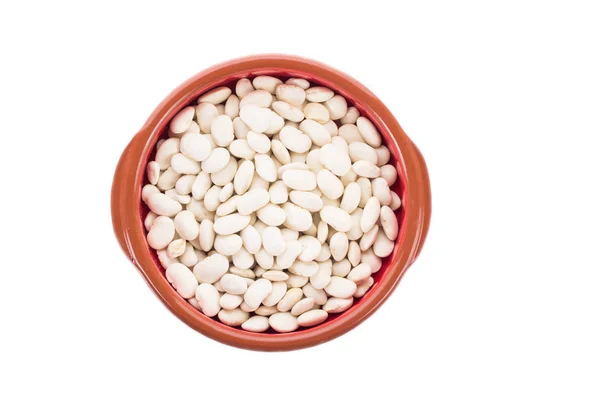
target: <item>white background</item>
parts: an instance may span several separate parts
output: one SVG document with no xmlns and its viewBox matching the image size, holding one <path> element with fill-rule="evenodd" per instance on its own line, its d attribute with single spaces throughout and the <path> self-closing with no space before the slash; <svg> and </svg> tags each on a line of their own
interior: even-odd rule
<svg viewBox="0 0 600 400">
<path fill-rule="evenodd" d="M 284 399 L 306 398 L 355 399 L 598 399 L 600 395 L 600 177 L 599 141 L 600 129 L 600 14 L 592 2 L 466 1 L 450 2 L 333 1 L 295 2 L 226 1 L 200 2 L 2 2 L 0 9 L 1 194 L 2 272 L 0 279 L 0 398 L 127 399 L 205 398 Z M 387 303 L 363 325 L 330 343 L 302 351 L 266 354 L 230 348 L 195 333 L 166 310 L 122 253 L 112 233 L 109 200 L 113 170 L 123 149 L 157 104 L 178 84 L 206 67 L 231 58 L 265 52 L 279 52 L 311 57 L 343 70 L 365 84 L 385 102 L 426 157 L 430 169 L 434 208 L 431 230 L 423 252 Z"/>
</svg>

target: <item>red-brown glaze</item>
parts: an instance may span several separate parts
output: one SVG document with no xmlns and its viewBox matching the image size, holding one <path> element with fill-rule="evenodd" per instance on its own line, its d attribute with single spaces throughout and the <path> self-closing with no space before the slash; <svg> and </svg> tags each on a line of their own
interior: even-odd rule
<svg viewBox="0 0 600 400">
<path fill-rule="evenodd" d="M 391 113 L 377 97 L 357 81 L 341 72 L 315 61 L 287 55 L 259 55 L 233 60 L 214 66 L 190 78 L 171 93 L 154 111 L 144 126 L 134 137 L 123 153 L 115 171 L 111 200 L 113 227 L 121 247 L 159 298 L 178 318 L 197 331 L 223 343 L 247 349 L 269 351 L 294 350 L 326 342 L 350 330 L 362 322 L 376 310 L 395 289 L 404 273 L 421 251 L 429 226 L 431 211 L 431 197 L 428 172 L 422 155 L 405 133 Z M 402 206 L 398 215 L 400 231 L 393 253 L 384 260 L 381 270 L 373 275 L 375 283 L 363 298 L 357 300 L 351 308 L 342 314 L 332 314 L 324 324 L 286 334 L 272 333 L 253 333 L 230 327 L 205 316 L 180 297 L 167 281 L 155 252 L 147 244 L 143 221 L 148 209 L 140 199 L 142 186 L 145 182 L 145 166 L 153 154 L 156 142 L 165 135 L 169 121 L 179 110 L 189 104 L 195 104 L 195 99 L 204 92 L 219 85 L 228 85 L 241 78 L 267 74 L 285 78 L 291 76 L 305 78 L 313 83 L 329 87 L 345 97 L 376 125 L 391 153 L 390 161 L 398 170 L 398 181 L 392 188 L 402 198 Z"/>
</svg>

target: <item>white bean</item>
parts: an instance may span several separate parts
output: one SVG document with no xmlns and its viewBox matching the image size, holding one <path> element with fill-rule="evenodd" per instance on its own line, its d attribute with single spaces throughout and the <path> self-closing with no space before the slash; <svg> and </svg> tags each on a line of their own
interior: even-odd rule
<svg viewBox="0 0 600 400">
<path fill-rule="evenodd" d="M 363 160 L 359 160 L 352 165 L 352 169 L 359 177 L 374 178 L 379 177 L 381 173 L 380 168 L 373 164 L 368 161 Z"/>
<path fill-rule="evenodd" d="M 242 230 L 241 235 L 245 249 L 251 254 L 256 254 L 260 249 L 262 243 L 260 234 L 256 230 L 253 226 L 248 226 Z"/>
<path fill-rule="evenodd" d="M 243 246 L 239 251 L 232 256 L 232 261 L 235 267 L 242 269 L 248 269 L 253 266 L 255 261 L 253 255 L 248 252 Z"/>
<path fill-rule="evenodd" d="M 173 169 L 174 168 L 170 167 L 161 174 L 157 183 L 158 188 L 164 191 L 174 188 L 176 183 L 181 176 L 181 174 Z"/>
<path fill-rule="evenodd" d="M 283 101 L 276 101 L 271 104 L 274 111 L 283 118 L 290 121 L 295 122 L 299 122 L 304 119 L 304 115 L 301 109 L 300 109 L 295 106 Z"/>
<path fill-rule="evenodd" d="M 246 282 L 243 278 L 231 273 L 227 273 L 220 278 L 220 283 L 225 292 L 234 295 L 242 295 L 246 292 L 247 288 Z M 370 267 L 369 269 L 369 275 L 370 273 Z"/>
<path fill-rule="evenodd" d="M 189 106 L 182 110 L 171 120 L 169 128 L 171 132 L 176 133 L 182 133 L 186 131 L 190 125 L 194 116 L 195 111 L 193 107 Z"/>
<path fill-rule="evenodd" d="M 348 108 L 346 114 L 341 118 L 340 122 L 343 124 L 354 124 L 360 116 L 360 113 L 357 108 L 352 106 Z"/>
<path fill-rule="evenodd" d="M 298 326 L 305 327 L 311 327 L 319 324 L 323 322 L 328 318 L 328 314 L 326 311 L 319 309 L 314 309 L 306 312 L 297 317 L 297 322 Z"/>
<path fill-rule="evenodd" d="M 343 195 L 344 191 L 344 186 L 340 179 L 330 171 L 326 169 L 319 170 L 317 177 L 317 183 L 320 190 L 324 195 L 330 199 L 338 199 Z"/>
<path fill-rule="evenodd" d="M 271 94 L 275 93 L 277 86 L 281 85 L 283 82 L 279 79 L 275 77 L 262 75 L 256 77 L 251 81 L 255 89 L 260 90 L 258 89 L 263 89 L 267 91 Z"/>
<path fill-rule="evenodd" d="M 336 276 L 332 276 L 329 284 L 324 288 L 327 293 L 331 296 L 341 298 L 349 298 L 355 293 L 356 289 L 356 283 L 348 279 Z"/>
<path fill-rule="evenodd" d="M 363 160 L 367 161 L 373 164 L 377 164 L 378 159 L 376 151 L 369 145 L 365 143 L 359 142 L 354 142 L 349 144 L 349 152 L 350 158 L 352 162 Z"/>
<path fill-rule="evenodd" d="M 364 233 L 360 240 L 360 247 L 361 251 L 365 251 L 368 250 L 372 246 L 376 239 L 379 231 L 379 227 L 378 225 L 374 225 L 368 232 Z"/>
<path fill-rule="evenodd" d="M 281 84 L 277 86 L 275 94 L 278 100 L 284 101 L 293 105 L 299 106 L 303 103 L 306 98 L 306 94 L 304 90 L 294 85 Z"/>
<path fill-rule="evenodd" d="M 401 207 L 401 201 L 398 195 L 394 192 L 392 192 L 392 203 L 390 204 L 390 208 L 395 211 Z"/>
<path fill-rule="evenodd" d="M 355 182 L 351 182 L 346 186 L 342 200 L 340 204 L 341 208 L 348 213 L 352 213 L 359 205 L 361 198 L 361 189 L 359 185 Z"/>
<path fill-rule="evenodd" d="M 221 236 L 223 235 L 217 235 L 215 239 L 214 246 L 215 250 L 221 254 L 227 256 L 231 256 L 236 253 L 241 249 L 242 245 L 242 240 L 240 236 L 236 234 Z"/>
<path fill-rule="evenodd" d="M 382 265 L 382 261 L 379 257 L 374 254 L 373 249 L 369 249 L 369 250 L 363 252 L 361 258 L 361 263 L 365 263 L 369 265 L 371 268 L 373 274 L 379 271 Z"/>
<path fill-rule="evenodd" d="M 184 175 L 179 178 L 176 183 L 175 188 L 176 192 L 182 195 L 188 195 L 192 193 L 192 189 L 194 182 L 195 181 L 197 177 L 193 175 Z"/>
<path fill-rule="evenodd" d="M 334 174 L 338 176 L 342 176 L 348 173 L 351 169 L 352 165 L 348 154 L 343 151 L 339 147 L 332 144 L 325 144 L 320 150 L 319 157 L 320 155 L 320 161 L 323 166 L 329 170 Z"/>
<path fill-rule="evenodd" d="M 310 119 L 322 124 L 326 123 L 330 118 L 329 112 L 326 107 L 319 103 L 308 103 L 303 110 L 306 119 Z"/>
<path fill-rule="evenodd" d="M 269 280 L 261 278 L 255 281 L 247 290 L 244 295 L 244 301 L 253 311 L 257 309 L 261 304 L 266 297 L 271 293 L 272 289 L 272 284 Z"/>
<path fill-rule="evenodd" d="M 312 144 L 311 138 L 298 129 L 290 126 L 284 126 L 279 133 L 279 138 L 284 147 L 294 152 L 299 153 L 303 153 L 309 150 Z"/>
<path fill-rule="evenodd" d="M 234 213 L 223 217 L 217 218 L 214 223 L 213 230 L 219 235 L 229 235 L 240 231 L 245 228 L 249 224 L 251 219 L 249 215 L 243 215 L 238 213 Z"/>
<path fill-rule="evenodd" d="M 353 268 L 349 273 L 346 278 L 354 282 L 358 285 L 370 277 L 371 273 L 371 268 L 368 264 L 364 263 Z"/>
<path fill-rule="evenodd" d="M 346 234 L 342 232 L 336 232 L 330 240 L 330 249 L 332 256 L 335 261 L 339 261 L 347 256 L 349 242 L 348 238 Z"/>
<path fill-rule="evenodd" d="M 224 168 L 229 162 L 230 158 L 230 154 L 228 150 L 224 148 L 214 148 L 208 158 L 201 162 L 201 168 L 203 172 L 209 173 L 213 173 L 219 171 Z"/>
<path fill-rule="evenodd" d="M 394 242 L 390 240 L 382 230 L 380 230 L 375 241 L 373 245 L 373 251 L 375 255 L 381 258 L 386 257 L 391 254 L 394 248 Z"/>
<path fill-rule="evenodd" d="M 254 104 L 250 104 L 240 109 L 240 117 L 245 124 L 253 131 L 259 133 L 263 133 L 268 129 L 270 125 L 271 115 L 271 111 L 267 108 L 260 107 Z"/>
<path fill-rule="evenodd" d="M 205 160 L 211 154 L 212 148 L 210 143 L 207 138 L 199 133 L 190 132 L 183 135 L 180 143 L 181 153 L 193 160 L 200 162 Z"/>
<path fill-rule="evenodd" d="M 347 310 L 351 307 L 353 303 L 353 297 L 347 298 L 337 298 L 333 297 L 328 299 L 327 303 L 323 306 L 323 310 L 329 313 L 339 313 L 343 312 Z"/>
<path fill-rule="evenodd" d="M 364 143 L 364 140 L 361 135 L 356 125 L 352 124 L 345 124 L 340 127 L 338 131 L 338 135 L 346 140 L 349 145 L 356 142 L 360 142 Z"/>
<path fill-rule="evenodd" d="M 263 332 L 269 329 L 269 321 L 268 317 L 255 315 L 246 320 L 241 326 L 244 330 L 258 333 Z"/>
<path fill-rule="evenodd" d="M 152 248 L 156 250 L 160 250 L 166 248 L 173 239 L 175 233 L 175 229 L 173 221 L 171 218 L 164 216 L 158 216 L 153 222 L 148 233 L 147 237 L 148 243 Z"/>
<path fill-rule="evenodd" d="M 390 159 L 390 152 L 388 148 L 384 145 L 381 146 L 376 148 L 375 149 L 378 157 L 377 166 L 381 167 L 382 166 L 388 163 Z"/>
<path fill-rule="evenodd" d="M 392 200 L 392 196 L 387 181 L 381 177 L 373 179 L 372 184 L 372 190 L 373 196 L 377 197 L 380 202 L 381 206 L 387 206 L 391 204 Z"/>
<path fill-rule="evenodd" d="M 352 266 L 356 266 L 360 263 L 361 255 L 361 250 L 359 244 L 355 241 L 351 241 L 349 245 L 348 254 L 347 258 L 350 262 Z"/>
<path fill-rule="evenodd" d="M 249 319 L 250 317 L 249 313 L 244 311 L 238 308 L 231 310 L 227 310 L 223 309 L 218 313 L 218 317 L 221 322 L 229 326 L 236 327 L 241 325 Z"/>
<path fill-rule="evenodd" d="M 269 325 L 276 331 L 281 333 L 292 332 L 298 328 L 297 318 L 290 313 L 285 313 L 279 312 L 274 314 L 269 317 Z"/>
<path fill-rule="evenodd" d="M 267 253 L 265 249 L 260 249 L 255 255 L 255 259 L 258 265 L 263 268 L 266 269 L 270 269 L 273 267 L 274 263 L 274 258 L 271 254 Z"/>
<path fill-rule="evenodd" d="M 193 297 L 198 286 L 198 282 L 189 268 L 182 264 L 178 263 L 173 263 L 168 266 L 165 275 L 167 279 L 181 296 L 186 299 Z"/>
<path fill-rule="evenodd" d="M 342 118 L 347 112 L 347 103 L 345 98 L 339 95 L 335 95 L 330 99 L 325 102 L 325 105 L 329 111 L 331 120 L 336 120 Z"/>
<path fill-rule="evenodd" d="M 317 289 L 309 282 L 302 288 L 304 296 L 308 298 L 312 298 L 315 304 L 320 305 L 325 304 L 328 298 L 326 292 L 322 289 Z"/>
<path fill-rule="evenodd" d="M 294 316 L 298 316 L 306 312 L 307 311 L 311 310 L 315 303 L 313 298 L 304 298 L 293 306 L 291 310 L 291 314 Z"/>
<path fill-rule="evenodd" d="M 379 218 L 381 206 L 379 200 L 373 196 L 367 202 L 364 208 L 360 223 L 361 230 L 365 233 L 372 229 L 372 228 L 376 223 Z"/>
<path fill-rule="evenodd" d="M 396 239 L 398 235 L 398 222 L 395 214 L 391 208 L 387 206 L 382 206 L 380 213 L 380 222 L 384 232 L 387 237 L 392 241 Z"/>
<path fill-rule="evenodd" d="M 329 205 L 325 205 L 320 212 L 321 219 L 334 228 L 337 232 L 348 232 L 352 227 L 352 220 L 349 214 L 345 211 L 339 208 Z"/>
<path fill-rule="evenodd" d="M 285 227 L 301 232 L 309 229 L 312 224 L 312 217 L 309 211 L 294 204 L 288 202 L 283 204 L 281 208 L 282 208 L 284 212 L 286 217 L 283 223 Z"/>
<path fill-rule="evenodd" d="M 338 262 L 334 263 L 333 262 L 332 270 L 332 274 L 335 276 L 342 277 L 346 277 L 350 271 L 351 269 L 351 264 L 348 259 L 344 259 Z"/>
<path fill-rule="evenodd" d="M 268 153 L 271 149 L 271 142 L 269 138 L 263 133 L 257 133 L 253 131 L 249 131 L 247 138 L 248 145 L 257 153 L 263 154 Z"/>
<path fill-rule="evenodd" d="M 256 153 L 249 145 L 246 139 L 236 139 L 229 145 L 229 149 L 230 153 L 236 157 L 245 159 L 246 160 L 252 160 Z"/>
<path fill-rule="evenodd" d="M 272 158 L 267 155 L 263 154 L 257 154 L 255 157 L 255 165 L 257 174 L 263 179 L 269 182 L 275 182 L 277 179 L 277 169 L 274 163 Z"/>
<path fill-rule="evenodd" d="M 319 269 L 319 266 L 315 261 L 305 262 L 297 260 L 287 269 L 291 272 L 296 275 L 297 275 L 309 278 L 317 273 Z"/>
<path fill-rule="evenodd" d="M 303 295 L 302 289 L 298 288 L 292 288 L 287 291 L 283 297 L 277 304 L 277 310 L 281 312 L 286 312 L 291 310 L 295 304 L 301 300 Z"/>
<path fill-rule="evenodd" d="M 188 240 L 192 240 L 198 237 L 199 231 L 199 226 L 195 219 L 194 215 L 191 211 L 187 210 L 183 210 L 176 215 L 174 219 L 174 227 L 177 232 L 183 239 Z"/>
<path fill-rule="evenodd" d="M 198 281 L 198 282 L 211 284 L 219 280 L 229 269 L 229 262 L 226 257 L 221 254 L 213 254 L 198 263 L 193 269 L 193 273 Z"/>
<path fill-rule="evenodd" d="M 250 92 L 242 98 L 239 105 L 240 109 L 241 109 L 251 104 L 255 105 L 259 107 L 263 107 L 265 108 L 270 106 L 272 102 L 272 96 L 267 90 L 254 90 Z"/>
<path fill-rule="evenodd" d="M 236 84 L 235 91 L 238 97 L 241 98 L 245 97 L 248 94 L 253 91 L 254 91 L 254 88 L 252 84 L 249 79 L 245 78 L 238 80 Z"/>
<path fill-rule="evenodd" d="M 154 221 L 158 216 L 158 215 L 151 211 L 149 211 L 145 219 L 144 220 L 144 226 L 147 231 L 149 231 Z"/>
<path fill-rule="evenodd" d="M 301 131 L 309 137 L 313 143 L 319 146 L 323 146 L 331 142 L 331 135 L 324 126 L 314 120 L 306 119 L 299 124 L 299 130 Z"/>
<path fill-rule="evenodd" d="M 151 211 L 160 216 L 174 217 L 178 213 L 182 210 L 182 205 L 178 202 L 174 200 L 162 193 L 156 193 L 151 195 L 148 199 L 147 204 Z"/>
<path fill-rule="evenodd" d="M 286 281 L 289 277 L 289 275 L 282 271 L 278 270 L 268 270 L 262 274 L 262 277 L 272 282 L 282 282 Z"/>
<path fill-rule="evenodd" d="M 218 117 L 219 113 L 215 105 L 208 103 L 200 103 L 196 108 L 196 118 L 201 131 L 206 134 L 211 134 L 211 126 L 214 119 Z"/>
<path fill-rule="evenodd" d="M 310 276 L 310 282 L 315 289 L 324 289 L 330 282 L 332 274 L 332 264 L 331 260 L 327 260 L 317 264 L 318 268 L 317 272 Z"/>
<path fill-rule="evenodd" d="M 308 89 L 306 89 L 306 99 L 311 102 L 320 102 L 318 103 L 324 102 L 330 99 L 334 96 L 334 92 L 329 88 L 320 86 L 316 86 Z"/>
<path fill-rule="evenodd" d="M 160 193 L 160 191 L 156 186 L 149 184 L 147 184 L 142 188 L 141 197 L 144 202 L 147 203 L 150 196 L 156 193 Z"/>
<path fill-rule="evenodd" d="M 243 300 L 243 297 L 239 295 L 234 295 L 227 293 L 225 293 L 220 297 L 219 304 L 222 309 L 228 310 L 232 310 L 240 306 Z M 244 283 L 245 285 L 245 280 Z"/>
<path fill-rule="evenodd" d="M 224 102 L 228 98 L 231 93 L 231 89 L 225 86 L 221 86 L 210 90 L 198 98 L 198 103 L 204 103 L 219 104 Z"/>
<path fill-rule="evenodd" d="M 321 243 L 316 239 L 314 237 L 305 235 L 299 238 L 298 241 L 302 246 L 302 251 L 298 257 L 299 261 L 308 262 L 313 261 L 318 256 L 321 251 Z"/>
<path fill-rule="evenodd" d="M 370 120 L 362 116 L 357 119 L 356 124 L 359 130 L 359 131 L 366 143 L 370 145 L 375 148 L 381 146 L 382 142 L 381 136 L 377 130 L 377 129 Z"/>
</svg>

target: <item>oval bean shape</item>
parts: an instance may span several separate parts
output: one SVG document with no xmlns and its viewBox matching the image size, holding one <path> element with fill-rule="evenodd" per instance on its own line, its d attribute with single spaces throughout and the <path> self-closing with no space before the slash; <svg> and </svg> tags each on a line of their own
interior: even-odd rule
<svg viewBox="0 0 600 400">
<path fill-rule="evenodd" d="M 270 226 L 278 226 L 284 223 L 287 217 L 286 213 L 283 208 L 275 204 L 269 203 L 257 211 L 257 216 L 261 221 Z"/>
<path fill-rule="evenodd" d="M 280 229 L 276 227 L 269 226 L 263 231 L 262 235 L 262 239 L 263 245 L 265 249 L 270 255 L 274 256 L 278 256 L 284 253 L 286 248 L 286 244 L 282 237 Z"/>
<path fill-rule="evenodd" d="M 212 317 L 218 314 L 221 309 L 220 302 L 220 295 L 216 288 L 212 285 L 205 283 L 203 283 L 196 287 L 195 293 L 195 297 L 203 313 L 209 317 Z"/>
<path fill-rule="evenodd" d="M 235 213 L 222 217 L 215 220 L 213 228 L 216 233 L 220 235 L 228 235 L 239 232 L 247 226 L 250 222 L 251 216 Z"/>
<path fill-rule="evenodd" d="M 148 243 L 152 248 L 156 250 L 160 250 L 166 248 L 172 240 L 175 234 L 175 227 L 173 221 L 169 218 L 165 216 L 158 216 L 154 221 L 148 233 L 147 237 Z"/>
<path fill-rule="evenodd" d="M 239 199 L 237 207 L 240 214 L 243 215 L 249 215 L 256 211 L 265 206 L 269 203 L 270 198 L 269 191 L 262 189 L 253 189 L 246 193 Z"/>
<path fill-rule="evenodd" d="M 326 311 L 319 309 L 314 309 L 306 312 L 297 317 L 297 322 L 298 326 L 305 327 L 311 327 L 319 324 L 323 322 L 328 318 L 328 314 Z"/>
<path fill-rule="evenodd" d="M 223 288 L 225 292 L 234 295 L 242 295 L 247 291 L 247 286 L 246 282 L 242 277 L 229 273 L 222 276 L 220 280 L 221 287 Z M 370 267 L 369 272 L 370 274 Z"/>
<path fill-rule="evenodd" d="M 265 279 L 258 279 L 248 288 L 244 295 L 244 300 L 248 306 L 254 310 L 258 308 L 266 297 L 271 293 L 272 289 L 272 284 L 269 280 Z"/>
<path fill-rule="evenodd" d="M 326 292 L 330 295 L 334 297 L 343 298 L 348 298 L 352 296 L 355 292 L 357 287 L 355 282 L 348 279 L 336 276 L 332 276 L 329 284 L 324 288 Z"/>
<path fill-rule="evenodd" d="M 173 263 L 168 266 L 165 275 L 167 279 L 182 297 L 188 299 L 194 296 L 196 289 L 198 286 L 198 282 L 191 271 L 185 265 L 178 263 Z"/>
<path fill-rule="evenodd" d="M 201 261 L 194 267 L 193 272 L 199 283 L 213 283 L 220 279 L 228 270 L 229 266 L 229 262 L 226 257 L 220 254 L 214 254 Z"/>
<path fill-rule="evenodd" d="M 352 227 L 352 220 L 349 214 L 343 210 L 339 208 L 329 205 L 325 205 L 320 212 L 320 216 L 322 220 L 339 232 L 348 232 Z"/>
<path fill-rule="evenodd" d="M 308 170 L 298 170 L 290 169 L 283 172 L 282 177 L 283 182 L 292 190 L 300 190 L 309 191 L 315 189 L 317 184 L 317 180 L 314 173 Z"/>
<path fill-rule="evenodd" d="M 312 217 L 309 211 L 294 204 L 290 203 L 285 203 L 282 207 L 286 217 L 283 223 L 285 227 L 300 232 L 308 230 L 312 224 Z"/>
<path fill-rule="evenodd" d="M 338 147 L 332 144 L 325 144 L 320 150 L 319 157 L 320 155 L 320 161 L 323 166 L 329 170 L 334 174 L 338 176 L 342 176 L 346 174 L 351 170 L 352 164 L 350 158 L 347 153 L 342 150 Z"/>
<path fill-rule="evenodd" d="M 298 328 L 297 318 L 290 313 L 285 313 L 279 312 L 274 314 L 269 317 L 269 325 L 276 331 L 281 333 L 292 332 Z"/>
<path fill-rule="evenodd" d="M 324 195 L 330 199 L 338 199 L 343 195 L 344 191 L 344 186 L 340 179 L 336 176 L 330 171 L 326 169 L 323 169 L 318 172 L 317 179 L 318 187 Z"/>
<path fill-rule="evenodd" d="M 289 193 L 289 199 L 295 204 L 311 212 L 318 212 L 323 206 L 323 202 L 321 197 L 311 192 L 299 191 L 295 190 Z M 286 172 L 292 172 L 291 170 Z"/>
</svg>

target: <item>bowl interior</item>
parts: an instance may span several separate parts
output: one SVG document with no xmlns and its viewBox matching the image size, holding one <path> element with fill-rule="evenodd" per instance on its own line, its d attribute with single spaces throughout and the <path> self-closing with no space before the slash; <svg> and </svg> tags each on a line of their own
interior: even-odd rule
<svg viewBox="0 0 600 400">
<path fill-rule="evenodd" d="M 405 181 L 406 173 L 398 146 L 391 133 L 378 116 L 374 114 L 366 101 L 362 103 L 353 97 L 341 87 L 313 74 L 302 71 L 285 70 L 270 68 L 240 72 L 226 76 L 204 87 L 198 87 L 197 91 L 184 98 L 174 107 L 162 117 L 154 132 L 150 136 L 140 162 L 140 171 L 145 171 L 145 165 L 154 158 L 157 140 L 168 138 L 168 126 L 170 121 L 180 110 L 189 105 L 195 105 L 197 97 L 216 86 L 229 86 L 235 94 L 234 86 L 239 79 L 246 78 L 251 79 L 255 76 L 262 75 L 276 76 L 285 82 L 289 77 L 303 78 L 311 82 L 311 86 L 326 86 L 345 97 L 350 106 L 355 106 L 361 113 L 372 121 L 381 133 L 384 143 L 390 151 L 390 159 L 389 163 L 395 166 L 398 172 L 398 178 L 391 189 L 398 194 L 402 202 L 402 206 L 396 213 L 399 224 L 399 234 L 393 251 L 389 256 L 382 260 L 382 267 L 377 273 L 373 274 L 374 284 L 363 297 L 355 300 L 352 308 L 341 314 L 330 314 L 327 320 L 321 324 L 310 328 L 300 328 L 296 331 L 282 334 L 269 330 L 263 333 L 255 333 L 244 331 L 239 328 L 228 327 L 216 318 L 209 318 L 194 308 L 188 302 L 187 306 L 209 323 L 213 321 L 225 328 L 243 332 L 248 335 L 265 337 L 274 334 L 278 336 L 286 335 L 290 336 L 302 334 L 303 331 L 320 329 L 337 319 L 342 319 L 348 316 L 353 309 L 377 292 L 379 284 L 385 279 L 389 269 L 388 267 L 398 254 L 399 244 L 403 239 L 405 231 L 403 222 L 405 218 Z M 149 210 L 145 203 L 141 199 L 141 188 L 148 183 L 146 173 L 138 173 L 139 182 L 138 205 L 139 223 L 144 233 L 143 222 Z M 155 250 L 149 247 L 146 241 L 146 246 L 154 262 L 154 267 L 158 269 L 166 281 L 165 272 L 160 263 Z M 179 296 L 173 288 L 169 286 L 175 295 Z"/>
</svg>

